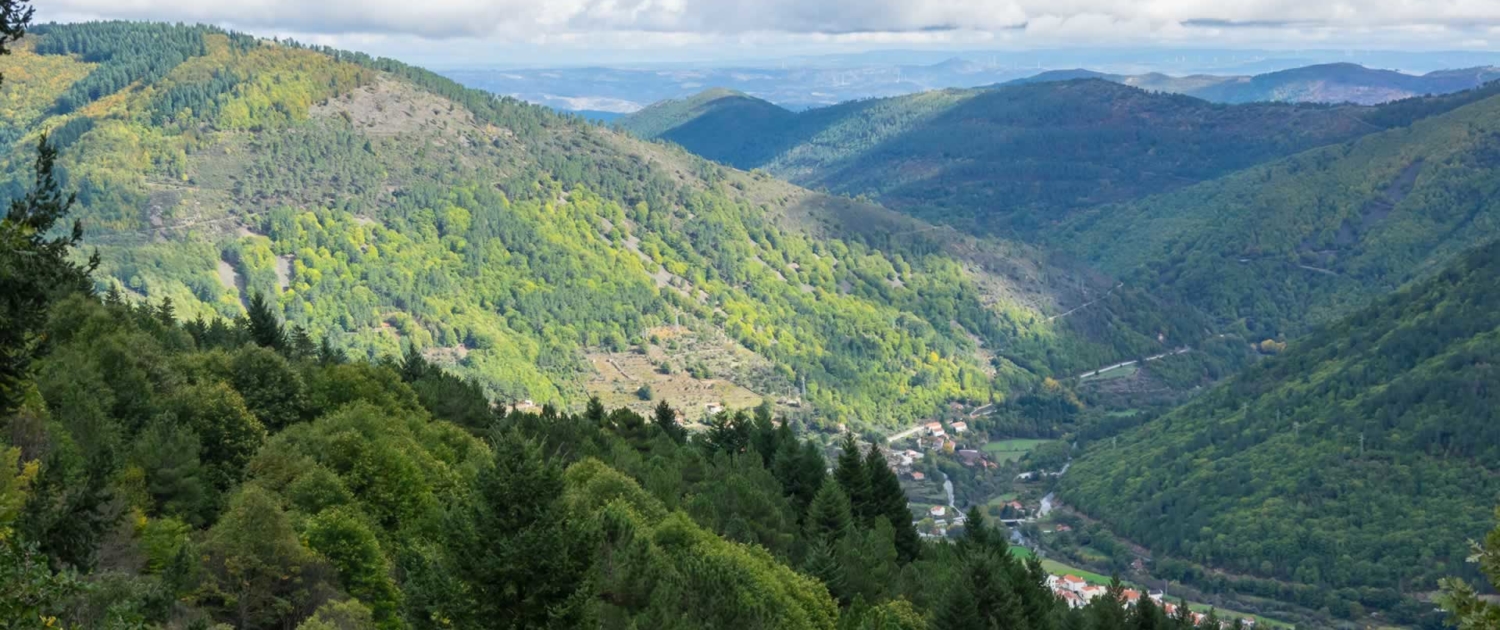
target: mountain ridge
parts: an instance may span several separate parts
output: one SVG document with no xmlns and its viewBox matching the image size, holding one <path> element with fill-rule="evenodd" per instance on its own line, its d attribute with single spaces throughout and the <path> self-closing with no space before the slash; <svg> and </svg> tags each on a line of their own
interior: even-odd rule
<svg viewBox="0 0 1500 630">
<path fill-rule="evenodd" d="M 1324 106 L 1282 104 L 1216 105 L 1186 96 L 1158 94 L 1093 78 L 965 90 L 942 90 L 900 97 L 859 101 L 796 113 L 786 124 L 736 126 L 733 116 L 713 113 L 711 103 L 682 133 L 687 121 L 663 125 L 653 111 L 620 119 L 620 127 L 679 144 L 740 168 L 761 168 L 801 185 L 869 197 L 920 218 L 974 232 L 1013 235 L 1039 230 L 1078 208 L 1162 192 L 1231 172 L 1270 158 L 1356 137 L 1374 129 L 1355 113 Z"/>
<path fill-rule="evenodd" d="M 502 400 L 577 402 L 590 393 L 645 407 L 652 383 L 701 406 L 731 398 L 748 407 L 763 399 L 806 403 L 800 411 L 875 427 L 913 419 L 947 402 L 982 403 L 1021 383 L 1154 349 L 1156 331 L 1197 329 L 1160 320 L 1152 329 L 1090 340 L 1072 328 L 1084 322 L 1046 322 L 1043 310 L 1061 311 L 1099 277 L 1053 266 L 1024 248 L 992 243 L 963 260 L 916 225 L 906 237 L 867 232 L 851 240 L 814 230 L 830 207 L 842 215 L 872 216 L 882 209 L 781 184 L 509 99 L 467 89 L 424 70 L 352 53 L 237 37 L 217 29 L 104 24 L 43 27 L 0 64 L 10 90 L 32 95 L 15 117 L 27 121 L 1 164 L 13 193 L 26 182 L 30 142 L 42 129 L 56 129 L 68 186 L 77 189 L 88 241 L 103 253 L 100 282 L 152 303 L 170 297 L 184 316 L 236 316 L 252 292 L 272 295 L 289 320 L 368 358 L 398 355 L 413 344 Z M 182 59 L 155 59 L 130 42 L 149 28 L 163 28 L 185 43 Z M 622 352 L 646 352 L 651 370 L 602 380 L 599 365 Z M 49 82 L 28 69 L 43 63 L 73 64 L 68 83 Z M 152 80 L 128 80 L 135 68 L 148 68 Z M 65 94 L 90 96 L 59 107 Z M 1008 348 L 1004 358 L 981 348 Z"/>
<path fill-rule="evenodd" d="M 1478 88 L 1500 78 L 1500 68 L 1488 66 L 1434 71 L 1419 75 L 1371 68 L 1352 63 L 1328 63 L 1281 70 L 1255 75 L 1198 75 L 1172 76 L 1156 72 L 1138 75 L 1111 74 L 1084 69 L 1055 70 L 1001 84 L 1012 85 L 1094 78 L 1152 90 L 1188 95 L 1219 103 L 1240 104 L 1261 101 L 1276 101 L 1310 103 L 1376 105 L 1407 98 L 1445 94 Z"/>
</svg>

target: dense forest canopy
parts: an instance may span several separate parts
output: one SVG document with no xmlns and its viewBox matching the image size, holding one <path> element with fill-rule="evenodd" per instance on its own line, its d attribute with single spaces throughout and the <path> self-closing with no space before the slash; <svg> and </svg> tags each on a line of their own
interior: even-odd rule
<svg viewBox="0 0 1500 630">
<path fill-rule="evenodd" d="M 244 317 L 182 320 L 169 297 L 156 304 L 128 299 L 116 286 L 100 298 L 87 280 L 93 265 L 78 265 L 66 256 L 82 234 L 46 238 L 74 203 L 53 178 L 55 152 L 42 140 L 33 190 L 0 219 L 1 257 L 30 264 L 4 267 L 0 432 L 0 625 L 20 628 L 295 628 L 299 630 L 485 627 L 920 629 L 1196 627 L 1186 612 L 1172 619 L 1147 602 L 1127 609 L 1119 582 L 1084 609 L 1071 608 L 1051 592 L 1039 560 L 1020 561 L 975 509 L 959 542 L 927 543 L 917 536 L 902 488 L 879 447 L 863 450 L 849 433 L 830 474 L 820 447 L 797 436 L 789 419 L 774 420 L 769 407 L 716 416 L 707 431 L 689 437 L 666 401 L 649 418 L 592 400 L 581 414 L 509 410 L 492 404 L 479 385 L 431 365 L 416 350 L 377 363 L 354 359 L 300 327 L 286 328 L 272 302 L 254 293 Z"/>
<path fill-rule="evenodd" d="M 971 486 L 959 498 L 975 505 L 942 536 L 925 535 L 876 433 L 947 412 L 989 436 L 1062 437 L 1023 456 L 1046 474 L 1033 485 L 1078 507 L 1095 553 L 1153 559 L 1151 571 L 1205 592 L 1289 601 L 1324 618 L 1434 622 L 1428 590 L 1464 619 L 1494 615 L 1467 587 L 1438 578 L 1496 573 L 1462 563 L 1498 501 L 1494 356 L 1500 353 L 1500 241 L 1460 254 L 1491 239 L 1496 97 L 1486 89 L 1371 108 L 1262 104 L 1228 107 L 1091 80 L 937 92 L 795 113 L 723 90 L 651 108 L 625 124 L 725 163 L 887 203 L 822 194 L 459 84 L 393 60 L 192 26 L 117 22 L 39 26 L 22 39 L 26 6 L 2 0 L 0 184 L 12 205 L 0 225 L 0 627 L 381 629 L 507 627 L 1115 630 L 1196 627 L 1186 601 L 1173 614 L 1117 581 L 1084 607 L 1070 607 L 1048 587 L 1042 561 L 1014 550 Z M 1108 396 L 1083 385 L 1087 371 L 1130 364 L 1188 402 L 1175 409 L 1087 409 Z M 663 399 L 652 382 L 697 396 L 726 382 L 744 391 L 742 410 Z M 606 405 L 596 394 L 606 372 L 629 382 L 634 408 Z M 953 462 L 958 482 L 981 476 Z"/>
<path fill-rule="evenodd" d="M 1470 251 L 1456 265 L 1292 343 L 1286 353 L 1260 363 L 1161 418 L 1089 449 L 1062 481 L 1062 496 L 1123 534 L 1180 563 L 1177 578 L 1245 592 L 1277 592 L 1276 581 L 1300 585 L 1309 597 L 1387 607 L 1398 592 L 1431 591 L 1441 576 L 1473 573 L 1464 541 L 1478 537 L 1490 526 L 1493 507 L 1499 502 L 1500 433 L 1495 396 L 1500 384 L 1494 357 L 1500 356 L 1500 241 Z M 1228 569 L 1227 576 L 1203 567 Z"/>
<path fill-rule="evenodd" d="M 1220 319 L 1222 325 L 1241 325 L 1264 336 L 1300 334 L 1313 324 L 1328 321 L 1411 281 L 1434 274 L 1463 251 L 1499 236 L 1496 169 L 1500 167 L 1500 98 L 1493 89 L 1469 95 L 1460 93 L 1436 101 L 1452 110 L 1414 121 L 1410 125 L 1260 165 L 1220 179 L 1134 203 L 1100 208 L 1078 215 L 1048 240 L 1155 294 L 1179 297 Z M 1397 102 L 1384 110 L 1394 118 L 1417 104 Z"/>
<path fill-rule="evenodd" d="M 743 95 L 712 91 L 689 100 L 664 102 L 622 119 L 619 124 L 636 134 L 675 142 L 696 153 L 742 168 L 760 168 L 804 186 L 871 197 L 908 214 L 973 232 L 1035 237 L 1076 210 L 1143 197 L 1213 178 L 1273 158 L 1367 134 L 1374 128 L 1360 119 L 1367 113 L 1357 108 L 1262 103 L 1228 106 L 1091 79 L 932 92 L 852 102 L 793 114 Z"/>
<path fill-rule="evenodd" d="M 5 115 L 19 130 L 2 158 L 12 195 L 24 191 L 36 133 L 53 130 L 62 183 L 78 193 L 77 211 L 102 258 L 96 283 L 154 303 L 170 296 L 185 319 L 237 316 L 253 293 L 264 293 L 289 320 L 359 356 L 377 358 L 416 345 L 499 399 L 581 405 L 591 369 L 585 353 L 673 349 L 651 341 L 663 326 L 684 326 L 757 356 L 716 373 L 669 356 L 662 370 L 691 368 L 696 381 L 727 377 L 766 398 L 798 398 L 821 418 L 870 426 L 907 422 L 953 400 L 979 406 L 1051 374 L 1066 374 L 1159 349 L 1162 330 L 1177 340 L 1203 334 L 1201 321 L 1136 292 L 1119 308 L 1051 322 L 1043 317 L 1104 290 L 1105 281 L 1073 266 L 1057 266 L 1024 247 L 986 241 L 986 259 L 958 254 L 918 223 L 901 236 L 820 231 L 833 211 L 878 216 L 883 208 L 817 194 L 726 168 L 540 108 L 462 87 L 425 70 L 365 55 L 257 40 L 207 27 L 92 23 L 41 26 L 0 64 L 17 99 Z"/>
</svg>

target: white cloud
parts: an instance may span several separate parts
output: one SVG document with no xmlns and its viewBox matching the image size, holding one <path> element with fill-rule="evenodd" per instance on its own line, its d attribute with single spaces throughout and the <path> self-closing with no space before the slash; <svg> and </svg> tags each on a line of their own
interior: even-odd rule
<svg viewBox="0 0 1500 630">
<path fill-rule="evenodd" d="M 1500 37 L 1500 0 L 417 0 L 44 0 L 38 8 L 42 20 L 140 19 L 213 23 L 258 34 L 293 36 L 300 40 L 436 62 L 563 59 L 598 59 L 582 51 L 696 51 L 687 57 L 760 56 L 883 46 L 946 47 L 1124 46 L 1297 47 L 1426 49 L 1487 48 Z"/>
<path fill-rule="evenodd" d="M 43 15 L 113 18 L 200 21 L 310 33 L 396 33 L 432 37 L 509 37 L 616 31 L 729 34 L 760 32 L 811 34 L 870 32 L 917 32 L 939 30 L 997 31 L 1035 24 L 1070 25 L 1089 31 L 1107 24 L 1160 30 L 1187 24 L 1345 28 L 1394 27 L 1427 24 L 1464 29 L 1500 26 L 1500 1 L 1488 0 L 836 0 L 424 0 L 132 0 L 46 0 Z"/>
</svg>

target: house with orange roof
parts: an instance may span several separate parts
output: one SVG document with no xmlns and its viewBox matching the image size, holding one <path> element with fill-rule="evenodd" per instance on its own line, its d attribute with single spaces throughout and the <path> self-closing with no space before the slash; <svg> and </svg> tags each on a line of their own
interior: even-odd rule
<svg viewBox="0 0 1500 630">
<path fill-rule="evenodd" d="M 1080 593 L 1087 585 L 1086 581 L 1082 578 L 1074 575 L 1069 574 L 1062 576 L 1061 581 L 1062 586 L 1067 589 L 1076 593 Z"/>
</svg>

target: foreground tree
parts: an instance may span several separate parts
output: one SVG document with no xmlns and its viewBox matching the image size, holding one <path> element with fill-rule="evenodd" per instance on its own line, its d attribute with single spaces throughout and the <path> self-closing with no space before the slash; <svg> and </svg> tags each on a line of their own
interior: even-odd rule
<svg viewBox="0 0 1500 630">
<path fill-rule="evenodd" d="M 16 411 L 23 395 L 22 384 L 28 377 L 31 365 L 43 350 L 45 339 L 39 332 L 52 304 L 67 293 L 90 290 L 90 274 L 99 262 L 97 252 L 87 263 L 79 264 L 71 259 L 72 248 L 82 240 L 82 223 L 76 219 L 67 235 L 53 235 L 55 225 L 66 216 L 75 200 L 74 194 L 63 194 L 54 171 L 56 152 L 44 135 L 38 140 L 33 189 L 23 197 L 13 200 L 4 219 L 0 219 L 0 416 Z M 8 1 L 0 12 L 10 11 Z"/>
<path fill-rule="evenodd" d="M 1500 630 L 1500 606 L 1480 596 L 1472 586 L 1457 578 L 1447 578 L 1440 581 L 1442 593 L 1438 599 L 1439 604 L 1449 614 L 1448 623 L 1461 630 Z M 1500 587 L 1500 526 L 1488 533 L 1483 542 L 1474 543 L 1474 553 L 1470 560 L 1478 564 L 1480 569 L 1489 579 L 1493 587 Z M 1496 518 L 1500 521 L 1500 509 L 1496 509 Z"/>
</svg>

